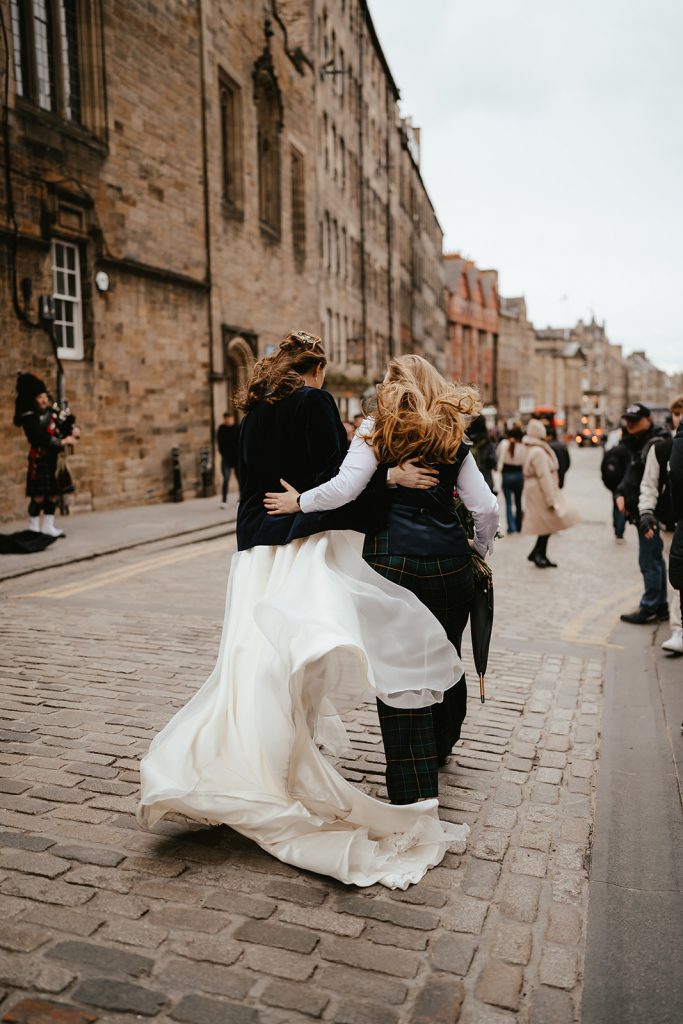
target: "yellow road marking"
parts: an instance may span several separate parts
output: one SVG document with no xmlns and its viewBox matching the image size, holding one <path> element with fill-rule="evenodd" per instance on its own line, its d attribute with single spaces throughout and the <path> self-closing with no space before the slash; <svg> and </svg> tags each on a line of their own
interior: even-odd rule
<svg viewBox="0 0 683 1024">
<path fill-rule="evenodd" d="M 579 635 L 581 630 L 593 619 L 610 611 L 624 600 L 637 597 L 641 592 L 641 586 L 632 586 L 623 590 L 612 593 L 594 602 L 581 610 L 565 627 L 562 633 L 562 639 L 569 642 L 574 641 L 581 642 Z M 596 643 L 601 646 L 620 646 L 597 641 Z"/>
<path fill-rule="evenodd" d="M 231 547 L 231 540 L 222 538 L 195 545 L 188 549 L 183 549 L 152 557 L 133 564 L 102 572 L 80 582 L 65 584 L 19 595 L 22 598 L 61 598 L 70 597 L 80 593 L 109 585 L 125 579 L 209 553 L 227 550 Z"/>
</svg>

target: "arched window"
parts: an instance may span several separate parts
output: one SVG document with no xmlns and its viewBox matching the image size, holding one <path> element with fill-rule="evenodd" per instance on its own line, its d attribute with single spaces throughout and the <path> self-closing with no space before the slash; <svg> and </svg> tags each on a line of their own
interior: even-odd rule
<svg viewBox="0 0 683 1024">
<path fill-rule="evenodd" d="M 262 227 L 279 239 L 281 230 L 281 167 L 280 138 L 283 116 L 281 95 L 272 65 L 270 54 L 267 49 L 257 63 L 254 72 L 254 100 L 256 108 L 257 122 L 258 192 L 259 202 L 259 217 Z"/>
</svg>

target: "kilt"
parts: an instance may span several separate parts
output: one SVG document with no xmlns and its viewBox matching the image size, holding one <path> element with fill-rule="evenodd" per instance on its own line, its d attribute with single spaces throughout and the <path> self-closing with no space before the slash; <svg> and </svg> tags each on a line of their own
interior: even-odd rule
<svg viewBox="0 0 683 1024">
<path fill-rule="evenodd" d="M 30 448 L 28 459 L 26 490 L 27 497 L 54 497 L 58 495 L 59 491 L 55 476 L 59 449 L 49 450 Z"/>
<path fill-rule="evenodd" d="M 377 705 L 387 764 L 386 781 L 389 798 L 395 804 L 411 803 L 420 799 L 438 796 L 438 768 L 443 765 L 458 739 L 466 713 L 467 690 L 464 676 L 447 692 L 441 704 L 419 709 L 394 709 L 377 700 Z M 388 553 L 388 533 L 384 531 L 376 535 L 366 537 L 363 555 L 368 564 L 384 577 L 413 592 L 441 623 L 449 639 L 460 655 L 462 636 L 468 617 L 474 589 L 474 580 L 471 556 L 408 557 Z"/>
</svg>

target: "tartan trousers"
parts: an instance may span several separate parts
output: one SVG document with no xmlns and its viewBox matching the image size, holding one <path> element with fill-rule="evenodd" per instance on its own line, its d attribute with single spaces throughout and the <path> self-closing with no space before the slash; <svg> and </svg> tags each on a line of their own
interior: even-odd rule
<svg viewBox="0 0 683 1024">
<path fill-rule="evenodd" d="M 377 705 L 387 764 L 386 783 L 390 802 L 397 804 L 411 803 L 420 799 L 438 796 L 438 768 L 443 765 L 459 737 L 466 714 L 467 690 L 464 676 L 446 692 L 443 702 L 426 708 L 412 709 L 393 709 L 378 699 Z M 463 631 L 467 622 L 474 589 L 472 561 L 468 554 L 452 557 L 411 557 L 388 554 L 386 532 L 366 539 L 363 555 L 370 567 L 386 578 L 413 592 L 441 623 L 449 639 L 460 655 Z"/>
</svg>

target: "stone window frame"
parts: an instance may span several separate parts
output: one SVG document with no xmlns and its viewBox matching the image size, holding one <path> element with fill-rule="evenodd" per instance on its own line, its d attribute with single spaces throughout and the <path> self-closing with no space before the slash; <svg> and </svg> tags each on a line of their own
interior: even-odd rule
<svg viewBox="0 0 683 1024">
<path fill-rule="evenodd" d="M 324 330 L 324 334 L 323 338 L 325 350 L 329 353 L 330 361 L 334 362 L 333 341 L 332 333 L 333 315 L 331 308 L 327 306 L 325 313 Z"/>
<path fill-rule="evenodd" d="M 296 146 L 290 143 L 291 224 L 292 239 L 295 267 L 301 273 L 305 267 L 306 257 L 306 203 L 305 180 L 305 158 L 303 152 Z"/>
<path fill-rule="evenodd" d="M 330 270 L 333 275 L 338 277 L 340 272 L 340 258 L 339 235 L 339 228 L 337 218 L 331 218 L 330 224 L 331 224 L 330 246 L 331 250 L 331 263 Z"/>
<path fill-rule="evenodd" d="M 323 148 L 324 158 L 324 163 L 325 171 L 329 173 L 330 169 L 329 135 L 329 124 L 327 112 L 323 112 L 322 123 Z"/>
<path fill-rule="evenodd" d="M 10 26 L 12 34 L 15 89 L 17 107 L 76 133 L 86 132 L 102 140 L 106 139 L 107 129 L 102 7 L 100 0 L 15 0 L 10 0 Z M 77 109 L 71 98 L 78 93 Z M 39 47 L 45 60 L 40 60 Z"/>
<path fill-rule="evenodd" d="M 323 236 L 324 266 L 324 270 L 330 271 L 332 264 L 332 240 L 331 219 L 329 211 L 325 209 L 323 218 L 324 230 Z"/>
<path fill-rule="evenodd" d="M 221 156 L 221 176 L 222 196 L 225 212 L 240 219 L 244 218 L 244 161 L 242 87 L 220 66 L 218 72 L 218 92 Z"/>
<path fill-rule="evenodd" d="M 338 141 L 336 125 L 332 121 L 331 135 L 332 133 L 332 146 L 331 150 L 332 156 L 332 178 L 336 183 L 338 176 Z"/>
<path fill-rule="evenodd" d="M 51 266 L 53 286 L 52 293 L 55 304 L 55 314 L 54 329 L 57 342 L 57 354 L 60 359 L 84 360 L 83 304 L 81 274 L 81 257 L 79 245 L 56 236 L 51 241 L 50 248 Z M 64 331 L 68 326 L 73 328 L 73 345 L 59 344 L 64 338 Z M 73 258 L 69 260 L 69 253 Z"/>
<path fill-rule="evenodd" d="M 282 174 L 281 136 L 283 128 L 283 102 L 273 65 L 271 53 L 267 46 L 255 64 L 253 74 L 253 98 L 256 111 L 256 124 L 258 203 L 258 214 L 262 235 L 269 241 L 277 242 L 281 241 L 282 198 L 281 200 Z"/>
<path fill-rule="evenodd" d="M 343 280 L 348 281 L 348 235 L 346 227 L 342 225 L 341 230 L 340 246 L 341 248 L 341 276 Z"/>
<path fill-rule="evenodd" d="M 346 143 L 340 132 L 339 137 L 340 174 L 340 187 L 343 193 L 346 189 L 347 173 Z"/>
</svg>

